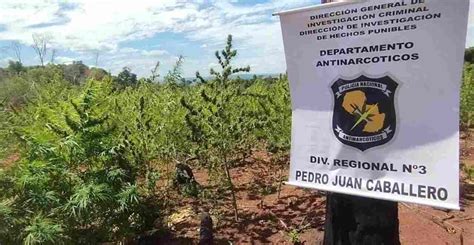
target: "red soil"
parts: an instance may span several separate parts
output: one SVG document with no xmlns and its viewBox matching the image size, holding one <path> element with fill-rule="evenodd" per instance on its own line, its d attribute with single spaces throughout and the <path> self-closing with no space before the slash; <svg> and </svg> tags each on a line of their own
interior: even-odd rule
<svg viewBox="0 0 474 245">
<path fill-rule="evenodd" d="M 175 212 L 186 209 L 192 210 L 191 215 L 175 226 L 174 239 L 166 244 L 196 244 L 199 234 L 199 213 L 205 210 L 210 212 L 214 219 L 217 244 L 292 244 L 290 235 L 294 229 L 294 238 L 298 238 L 304 244 L 320 244 L 324 235 L 325 199 L 323 192 L 283 185 L 278 199 L 278 169 L 284 169 L 282 173 L 287 174 L 287 166 L 279 166 L 271 162 L 266 154 L 258 153 L 251 162 L 232 169 L 231 173 L 237 192 L 237 198 L 240 221 L 234 221 L 230 194 L 219 198 L 210 198 L 205 201 L 191 198 L 184 198 L 176 203 Z M 402 244 L 474 244 L 474 183 L 462 172 L 461 211 L 440 210 L 425 206 L 403 203 L 399 203 L 400 237 Z M 474 167 L 474 137 L 467 137 L 462 134 L 462 163 Z M 208 178 L 205 170 L 195 170 L 195 175 L 198 182 L 206 186 Z"/>
</svg>

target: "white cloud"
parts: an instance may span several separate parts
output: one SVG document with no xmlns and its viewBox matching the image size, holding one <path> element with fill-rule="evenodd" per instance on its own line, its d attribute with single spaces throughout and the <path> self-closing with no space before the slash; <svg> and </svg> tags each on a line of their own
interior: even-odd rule
<svg viewBox="0 0 474 245">
<path fill-rule="evenodd" d="M 94 50 L 100 50 L 102 59 L 100 63 L 111 67 L 118 66 L 132 65 L 132 61 L 143 64 L 147 63 L 134 58 L 136 54 L 141 54 L 144 60 L 169 55 L 166 50 L 143 50 L 127 48 L 120 48 L 120 44 L 126 41 L 145 39 L 166 31 L 184 34 L 189 40 L 201 42 L 202 47 L 210 47 L 223 46 L 227 34 L 233 34 L 240 49 L 244 52 L 249 52 L 253 55 L 258 54 L 251 63 L 258 63 L 260 69 L 280 70 L 284 69 L 283 53 L 278 18 L 269 16 L 271 12 L 299 4 L 308 4 L 316 1 L 302 0 L 280 1 L 272 0 L 267 3 L 250 5 L 235 5 L 236 1 L 226 0 L 194 1 L 172 0 L 143 0 L 125 1 L 103 0 L 77 0 L 73 1 L 57 0 L 44 1 L 40 0 L 0 0 L 0 26 L 4 26 L 6 30 L 0 32 L 0 40 L 19 40 L 25 44 L 32 44 L 32 33 L 39 33 L 46 34 L 52 37 L 53 45 L 58 48 L 82 53 L 84 57 Z M 202 57 L 202 61 L 190 61 L 196 68 L 203 67 L 202 62 L 208 62 L 213 56 Z M 113 57 L 112 64 L 106 63 L 108 57 Z M 255 62 L 260 58 L 262 62 Z"/>
<path fill-rule="evenodd" d="M 141 53 L 144 57 L 145 56 L 157 57 L 159 58 L 164 55 L 166 55 L 169 53 L 165 50 L 145 50 L 141 51 Z"/>
<path fill-rule="evenodd" d="M 59 56 L 55 58 L 55 63 L 60 64 L 72 64 L 72 62 L 76 60 L 77 59 L 75 59 L 71 57 L 61 56 Z"/>
<path fill-rule="evenodd" d="M 0 40 L 11 39 L 21 40 L 23 43 L 30 44 L 32 33 L 47 33 L 53 37 L 53 41 L 63 48 L 74 50 L 105 49 L 116 49 L 119 43 L 125 41 L 146 38 L 158 33 L 175 27 L 178 23 L 197 13 L 197 5 L 190 3 L 182 3 L 172 0 L 162 0 L 158 1 L 150 0 L 121 1 L 99 0 L 85 0 L 68 2 L 57 0 L 50 1 L 34 0 L 0 1 L 0 25 L 6 26 L 6 31 L 0 32 Z"/>
<path fill-rule="evenodd" d="M 469 47 L 474 46 L 474 0 L 470 0 L 469 18 L 468 25 L 468 29 L 466 46 Z"/>
<path fill-rule="evenodd" d="M 209 50 L 223 48 L 227 34 L 233 34 L 235 42 L 234 46 L 240 51 L 237 62 L 243 65 L 252 64 L 253 73 L 285 72 L 284 54 L 278 17 L 269 16 L 273 12 L 304 5 L 317 4 L 319 0 L 270 0 L 266 3 L 254 4 L 242 4 L 246 1 L 226 0 L 138 0 L 131 1 L 104 0 L 0 0 L 0 40 L 19 40 L 26 45 L 31 44 L 33 32 L 51 35 L 54 47 L 75 53 L 74 59 L 94 62 L 94 52 L 100 51 L 99 65 L 116 72 L 124 66 L 129 66 L 140 75 L 147 75 L 157 60 L 173 63 L 176 54 L 155 45 L 151 51 L 138 48 L 122 47 L 126 42 L 146 39 L 164 32 L 181 33 L 188 40 L 175 40 L 179 42 L 195 42 L 206 54 L 199 57 L 186 59 L 183 67 L 188 77 L 198 70 L 207 69 L 209 63 L 215 62 L 212 52 L 207 54 Z M 468 45 L 474 45 L 474 0 L 471 0 L 468 41 Z M 67 51 L 68 57 L 62 57 L 72 59 Z"/>
<path fill-rule="evenodd" d="M 7 57 L 0 59 L 0 66 L 7 66 L 9 63 L 9 61 L 16 60 L 12 57 Z"/>
<path fill-rule="evenodd" d="M 163 50 L 142 50 L 130 48 L 122 48 L 117 50 L 102 54 L 99 59 L 99 66 L 103 66 L 107 68 L 113 74 L 117 74 L 121 71 L 123 67 L 128 67 L 132 69 L 132 71 L 140 76 L 149 76 L 151 73 L 151 69 L 153 68 L 157 61 L 169 68 L 175 61 L 175 57 L 169 54 Z"/>
<path fill-rule="evenodd" d="M 474 0 L 470 0 L 469 18 L 469 22 L 468 22 L 469 27 L 474 27 Z"/>
</svg>

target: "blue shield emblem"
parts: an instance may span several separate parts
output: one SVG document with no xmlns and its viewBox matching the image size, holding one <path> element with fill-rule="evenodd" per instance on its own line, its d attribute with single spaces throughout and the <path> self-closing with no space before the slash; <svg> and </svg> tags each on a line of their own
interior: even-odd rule
<svg viewBox="0 0 474 245">
<path fill-rule="evenodd" d="M 334 97 L 333 122 L 333 131 L 337 139 L 344 144 L 358 149 L 364 151 L 370 148 L 386 144 L 393 138 L 396 130 L 396 114 L 395 110 L 394 99 L 398 83 L 389 76 L 385 76 L 377 78 L 372 78 L 362 75 L 355 79 L 349 80 L 341 78 L 336 80 L 331 86 Z"/>
</svg>

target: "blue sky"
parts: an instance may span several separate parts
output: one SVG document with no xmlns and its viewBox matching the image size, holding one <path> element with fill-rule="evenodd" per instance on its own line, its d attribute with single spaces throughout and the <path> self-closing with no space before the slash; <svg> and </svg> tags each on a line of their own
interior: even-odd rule
<svg viewBox="0 0 474 245">
<path fill-rule="evenodd" d="M 166 73 L 176 61 L 177 56 L 181 55 L 185 57 L 183 72 L 185 76 L 193 76 L 198 69 L 205 75 L 210 67 L 215 67 L 214 51 L 223 48 L 227 34 L 232 34 L 235 40 L 234 45 L 239 51 L 237 62 L 242 65 L 250 65 L 253 73 L 280 73 L 286 70 L 281 34 L 278 17 L 270 16 L 274 12 L 292 8 L 318 4 L 320 0 L 198 0 L 191 1 L 180 0 L 4 0 L 0 0 L 0 66 L 4 66 L 11 59 L 15 59 L 14 53 L 9 47 L 13 41 L 20 43 L 23 63 L 27 65 L 40 64 L 31 46 L 34 34 L 47 37 L 50 44 L 49 50 L 56 50 L 55 63 L 69 63 L 75 60 L 82 60 L 85 64 L 93 66 L 98 53 L 98 65 L 116 74 L 126 65 L 140 76 L 148 76 L 156 61 L 160 61 L 162 65 L 160 69 L 161 74 Z M 467 46 L 474 46 L 474 18 L 470 18 Z M 470 17 L 474 11 L 471 6 Z"/>
</svg>

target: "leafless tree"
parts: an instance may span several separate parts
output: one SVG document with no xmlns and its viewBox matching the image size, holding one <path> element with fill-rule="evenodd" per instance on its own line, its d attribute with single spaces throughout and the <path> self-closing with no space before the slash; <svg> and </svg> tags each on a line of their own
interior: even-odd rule
<svg viewBox="0 0 474 245">
<path fill-rule="evenodd" d="M 0 47 L 0 57 L 1 57 L 6 54 L 8 53 L 8 51 L 9 47 L 5 46 L 4 47 Z"/>
<path fill-rule="evenodd" d="M 47 35 L 43 34 L 34 34 L 32 35 L 33 39 L 33 44 L 32 46 L 35 51 L 37 54 L 40 60 L 41 66 L 44 66 L 44 60 L 46 56 L 48 51 L 48 47 L 50 40 L 50 39 Z"/>
<path fill-rule="evenodd" d="M 12 41 L 10 45 L 10 48 L 15 56 L 15 57 L 19 63 L 23 63 L 22 62 L 21 56 L 22 48 L 21 44 L 17 41 Z"/>
<path fill-rule="evenodd" d="M 151 71 L 152 74 L 150 79 L 152 80 L 150 81 L 156 82 L 154 81 L 158 79 L 160 75 L 159 76 L 159 71 L 160 61 L 157 61 L 154 67 Z"/>
<path fill-rule="evenodd" d="M 22 48 L 20 42 L 16 41 L 13 41 L 9 44 L 11 45 L 0 47 L 0 54 L 2 53 L 9 56 L 11 55 L 15 56 L 16 60 L 17 61 L 21 63 L 21 50 Z"/>
<path fill-rule="evenodd" d="M 57 54 L 57 50 L 56 49 L 52 49 L 51 53 L 51 57 L 50 62 L 52 64 L 54 64 L 55 59 Z"/>
<path fill-rule="evenodd" d="M 100 54 L 99 50 L 95 50 L 94 53 L 95 63 L 95 67 L 98 67 L 99 56 Z"/>
</svg>

